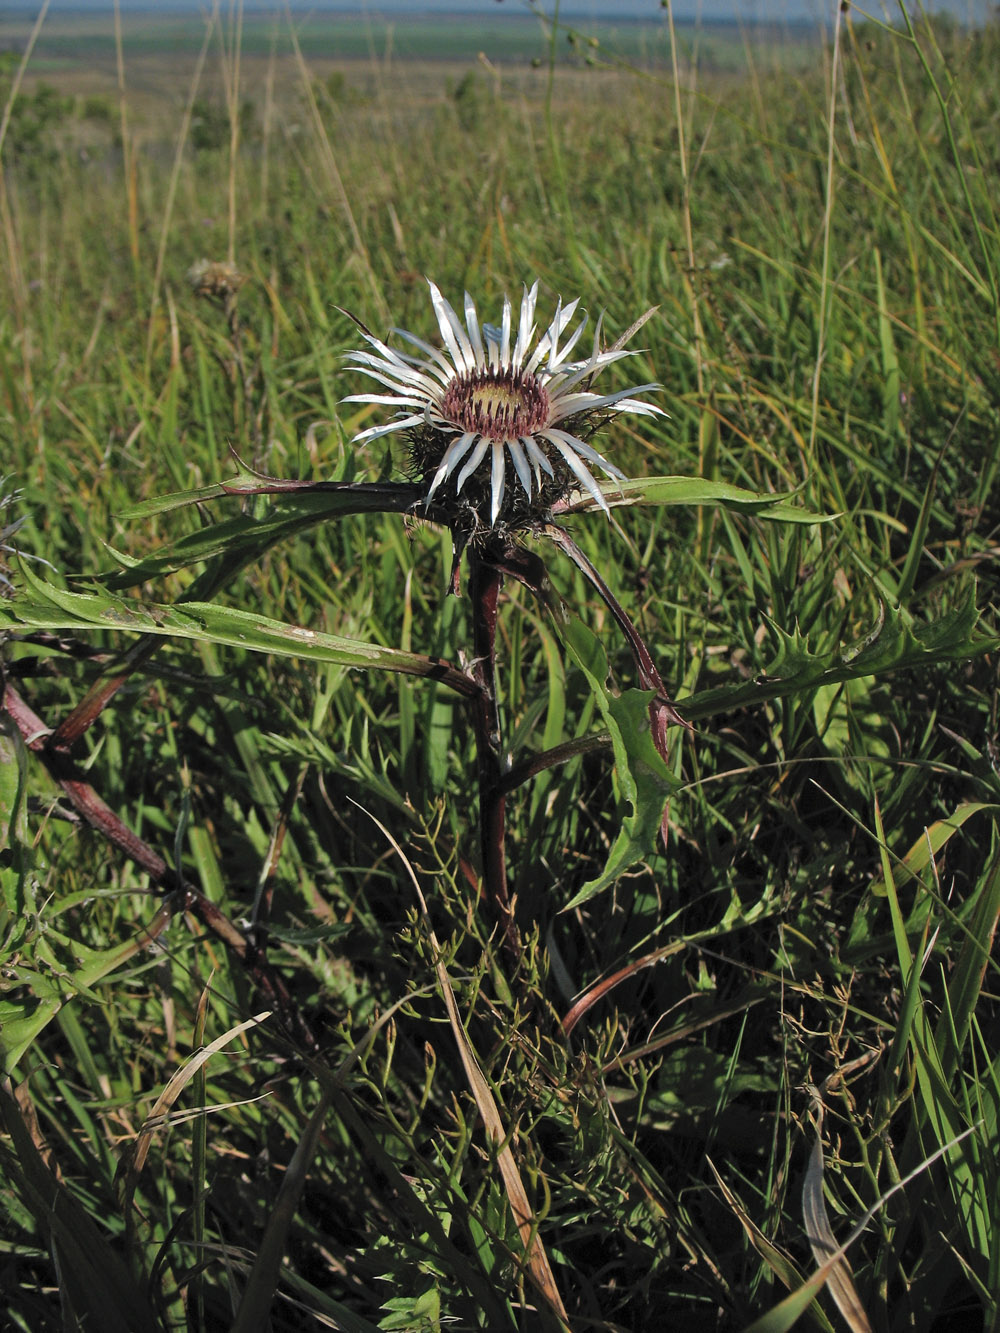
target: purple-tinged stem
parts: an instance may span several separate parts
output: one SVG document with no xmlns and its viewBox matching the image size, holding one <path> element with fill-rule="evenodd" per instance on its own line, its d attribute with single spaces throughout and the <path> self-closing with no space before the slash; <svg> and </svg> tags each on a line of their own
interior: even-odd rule
<svg viewBox="0 0 1000 1333">
<path fill-rule="evenodd" d="M 648 708 L 652 740 L 664 762 L 669 762 L 668 732 L 671 725 L 678 725 L 691 730 L 691 725 L 677 710 L 669 696 L 643 637 L 606 582 L 594 565 L 566 532 L 556 524 L 548 524 L 545 532 L 578 567 L 602 598 L 628 642 L 639 676 L 640 688 L 654 692 Z M 669 823 L 669 805 L 664 812 L 661 824 L 661 836 L 665 847 L 668 841 Z"/>
<path fill-rule="evenodd" d="M 163 905 L 169 914 L 190 913 L 236 956 L 249 975 L 259 994 L 281 1017 L 289 1033 L 311 1054 L 319 1049 L 317 1039 L 280 977 L 247 939 L 245 934 L 213 903 L 131 829 L 106 804 L 76 766 L 64 748 L 54 749 L 47 742 L 53 734 L 10 683 L 0 682 L 0 709 L 13 721 L 28 748 L 39 756 L 76 811 L 86 822 L 144 869 L 155 884 L 168 892 Z M 145 932 L 150 944 L 167 925 L 161 909 Z"/>
<path fill-rule="evenodd" d="M 502 781 L 505 767 L 496 684 L 496 634 L 498 601 L 503 575 L 493 564 L 469 551 L 469 590 L 473 613 L 473 661 L 470 672 L 479 689 L 470 706 L 476 743 L 479 797 L 480 840 L 482 861 L 483 889 L 490 908 L 502 926 L 506 946 L 516 959 L 520 957 L 520 942 L 512 912 L 507 883 L 505 852 L 505 825 L 506 797 Z"/>
</svg>

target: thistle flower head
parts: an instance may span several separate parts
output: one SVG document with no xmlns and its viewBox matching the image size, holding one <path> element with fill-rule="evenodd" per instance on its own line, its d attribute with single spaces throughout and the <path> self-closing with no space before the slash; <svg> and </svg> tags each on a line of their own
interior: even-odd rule
<svg viewBox="0 0 1000 1333">
<path fill-rule="evenodd" d="M 585 316 L 568 335 L 579 301 L 564 306 L 560 300 L 546 331 L 536 339 L 537 282 L 524 292 L 515 332 L 511 300 L 505 296 L 499 325 L 480 323 L 473 299 L 465 294 L 464 323 L 433 282 L 428 285 L 444 348 L 438 349 L 405 330 L 393 330 L 412 350 L 395 350 L 362 328 L 362 334 L 371 349 L 352 352 L 347 361 L 389 391 L 354 394 L 343 401 L 395 407 L 398 412 L 392 422 L 362 431 L 353 440 L 363 444 L 398 431 L 408 435 L 415 474 L 427 485 L 426 500 L 451 498 L 461 509 L 471 533 L 523 528 L 542 518 L 556 499 L 577 488 L 589 493 L 606 513 L 609 505 L 591 470 L 595 465 L 610 478 L 623 479 L 624 474 L 588 442 L 600 423 L 620 412 L 663 416 L 662 410 L 633 396 L 661 387 L 656 382 L 601 395 L 589 387 L 597 372 L 632 353 L 617 347 L 601 351 L 599 320 L 589 356 L 574 355 L 587 323 Z"/>
</svg>

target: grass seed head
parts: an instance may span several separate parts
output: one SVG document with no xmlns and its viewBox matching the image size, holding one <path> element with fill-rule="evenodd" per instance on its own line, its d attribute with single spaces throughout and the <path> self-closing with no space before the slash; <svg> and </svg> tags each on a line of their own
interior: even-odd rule
<svg viewBox="0 0 1000 1333">
<path fill-rule="evenodd" d="M 204 258 L 195 262 L 188 271 L 187 280 L 195 295 L 212 300 L 225 302 L 234 298 L 247 280 L 246 276 L 233 263 L 226 261 L 210 261 Z"/>
</svg>

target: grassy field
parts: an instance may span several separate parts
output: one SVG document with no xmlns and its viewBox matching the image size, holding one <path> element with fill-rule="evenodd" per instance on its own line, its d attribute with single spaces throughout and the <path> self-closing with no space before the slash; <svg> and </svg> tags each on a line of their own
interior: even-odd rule
<svg viewBox="0 0 1000 1333">
<path fill-rule="evenodd" d="M 2 1327 L 23 1330 L 576 1330 L 870 1328 L 893 1333 L 1000 1329 L 1000 1009 L 994 943 L 1000 896 L 995 582 L 1000 454 L 1000 238 L 995 210 L 998 30 L 864 25 L 847 14 L 828 46 L 743 48 L 743 69 L 707 70 L 661 25 L 658 64 L 598 41 L 567 62 L 564 31 L 484 60 L 403 42 L 348 61 L 222 22 L 168 61 L 130 39 L 97 60 L 57 34 L 4 68 L 0 197 L 0 652 L 0 950 Z M 540 279 L 539 322 L 578 295 L 610 345 L 652 306 L 631 357 L 602 372 L 603 393 L 653 380 L 666 417 L 610 420 L 598 445 L 635 482 L 605 487 L 613 519 L 580 502 L 510 547 L 466 551 L 455 598 L 448 517 L 426 522 L 403 439 L 350 442 L 392 409 L 340 400 L 371 387 L 344 362 L 366 327 L 439 341 L 425 278 L 498 323 L 503 294 Z M 690 728 L 671 726 L 664 760 L 650 739 L 651 677 L 641 643 Z M 483 628 L 489 580 L 501 583 L 495 644 Z M 483 665 L 498 670 L 496 727 Z"/>
<path fill-rule="evenodd" d="M 240 22 L 240 42 L 245 60 L 288 56 L 296 43 L 311 60 L 383 61 L 470 62 L 482 52 L 494 63 L 529 65 L 546 61 L 547 24 L 524 7 L 507 7 L 457 16 L 428 14 L 384 17 L 374 8 L 365 16 L 318 11 L 295 17 L 294 32 L 282 16 L 258 10 L 245 13 Z M 697 60 L 703 69 L 744 69 L 749 49 L 786 62 L 801 62 L 816 49 L 817 24 L 692 24 L 677 26 L 677 49 L 686 61 Z M 588 61 L 627 62 L 653 68 L 671 63 L 670 30 L 665 18 L 651 4 L 649 20 L 625 19 L 618 22 L 577 20 L 561 28 L 556 56 L 560 64 L 586 65 Z M 35 74 L 115 68 L 117 39 L 108 13 L 57 13 L 40 33 L 32 63 Z M 128 62 L 150 58 L 173 65 L 198 53 L 204 35 L 197 17 L 172 11 L 132 11 L 126 6 L 121 17 L 120 45 Z M 21 46 L 30 35 L 34 14 L 7 19 L 2 33 L 9 46 Z"/>
</svg>

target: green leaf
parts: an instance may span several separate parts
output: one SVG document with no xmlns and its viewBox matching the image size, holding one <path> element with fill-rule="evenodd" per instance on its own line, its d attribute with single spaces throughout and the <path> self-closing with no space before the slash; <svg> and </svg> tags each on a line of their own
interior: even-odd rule
<svg viewBox="0 0 1000 1333">
<path fill-rule="evenodd" d="M 393 1297 L 383 1303 L 382 1308 L 389 1312 L 380 1322 L 378 1328 L 386 1333 L 434 1333 L 440 1329 L 440 1296 L 436 1288 L 432 1287 L 417 1295 Z"/>
<path fill-rule="evenodd" d="M 23 741 L 12 720 L 0 715 L 0 923 L 6 952 L 15 950 L 27 926 L 27 883 L 31 860 L 25 812 L 25 790 L 27 767 L 27 752 Z"/>
<path fill-rule="evenodd" d="M 860 676 L 871 676 L 902 667 L 964 659 L 995 648 L 999 641 L 995 638 L 973 638 L 973 632 L 978 620 L 974 584 L 970 584 L 956 603 L 937 620 L 919 625 L 905 608 L 891 608 L 881 603 L 875 625 L 863 638 L 832 653 L 811 651 L 798 631 L 788 634 L 769 621 L 769 627 L 778 640 L 777 654 L 765 673 L 765 678 L 784 679 L 821 676 L 843 680 Z"/>
<path fill-rule="evenodd" d="M 207 642 L 299 659 L 334 663 L 347 667 L 373 668 L 435 678 L 466 695 L 474 691 L 470 678 L 442 661 L 276 621 L 253 612 L 206 603 L 186 602 L 171 606 L 122 599 L 105 592 L 74 593 L 55 587 L 26 572 L 33 595 L 0 604 L 0 630 L 51 630 L 124 629 L 136 633 Z"/>
<path fill-rule="evenodd" d="M 289 537 L 328 520 L 362 512 L 405 512 L 421 499 L 419 488 L 402 484 L 307 483 L 287 481 L 288 492 L 275 501 L 263 516 L 239 515 L 191 533 L 140 561 L 129 561 L 113 550 L 111 554 L 124 568 L 107 574 L 103 581 L 108 588 L 121 590 L 212 558 L 241 556 L 246 564 Z M 790 502 L 791 493 L 774 494 L 753 492 L 727 483 L 689 477 L 658 477 L 632 480 L 604 488 L 609 505 L 719 505 L 740 512 L 784 522 L 813 523 L 830 521 L 830 516 L 822 516 Z M 246 492 L 248 484 L 242 476 L 232 483 L 212 486 L 146 501 L 124 513 L 127 518 L 147 518 L 184 506 Z M 596 507 L 589 495 L 554 507 L 553 513 L 573 513 Z"/>
<path fill-rule="evenodd" d="M 9 969 L 8 981 L 19 993 L 0 1001 L 0 1062 L 5 1073 L 10 1073 L 39 1034 L 58 1013 L 64 1004 L 78 996 L 99 1003 L 104 999 L 93 991 L 93 987 L 141 953 L 151 936 L 142 931 L 123 944 L 117 944 L 105 950 L 95 950 L 49 927 L 27 939 L 16 965 Z M 155 934 L 163 916 L 169 916 L 171 908 L 161 907 L 150 930 Z"/>
<path fill-rule="evenodd" d="M 599 876 L 585 884 L 563 910 L 570 910 L 607 888 L 627 869 L 654 851 L 662 817 L 669 797 L 680 785 L 655 747 L 650 726 L 649 705 L 654 696 L 652 692 L 631 689 L 618 696 L 611 695 L 607 688 L 608 665 L 605 651 L 599 640 L 580 621 L 571 621 L 563 633 L 564 642 L 590 684 L 607 729 L 611 736 L 618 782 L 622 796 L 632 808 L 632 813 L 624 817 L 604 868 Z"/>
<path fill-rule="evenodd" d="M 969 818 L 981 812 L 987 812 L 995 817 L 1000 815 L 1000 807 L 991 803 L 963 802 L 949 815 L 925 826 L 921 834 L 904 856 L 893 865 L 892 876 L 894 886 L 897 891 L 904 887 L 911 879 L 920 879 L 933 858 L 955 833 L 959 832 Z M 880 877 L 871 884 L 871 893 L 883 899 L 887 893 L 886 881 Z"/>
<path fill-rule="evenodd" d="M 654 506 L 718 506 L 776 521 L 811 524 L 834 521 L 837 515 L 821 515 L 790 502 L 794 492 L 779 493 L 755 492 L 727 483 L 698 477 L 664 476 L 626 480 L 620 484 L 606 484 L 601 488 L 610 507 L 635 505 Z M 582 512 L 597 507 L 596 501 L 589 495 L 585 497 L 575 497 L 569 502 L 553 506 L 553 514 Z"/>
<path fill-rule="evenodd" d="M 258 558 L 273 546 L 294 535 L 329 520 L 363 512 L 405 512 L 419 499 L 419 489 L 409 485 L 379 484 L 343 485 L 318 483 L 307 489 L 300 483 L 288 483 L 297 489 L 275 501 L 261 517 L 243 514 L 210 525 L 185 536 L 126 568 L 104 576 L 103 582 L 109 589 L 124 589 L 212 558 L 241 556 L 244 564 Z M 130 517 L 147 517 L 173 508 L 231 494 L 230 487 L 215 486 L 151 501 L 128 512 Z"/>
<path fill-rule="evenodd" d="M 849 645 L 814 650 L 798 630 L 788 633 L 768 619 L 769 628 L 777 643 L 774 659 L 756 680 L 703 691 L 677 702 L 687 720 L 693 722 L 733 708 L 751 705 L 856 678 L 872 677 L 895 670 L 966 660 L 998 648 L 1000 638 L 974 635 L 979 614 L 976 606 L 975 587 L 972 583 L 956 603 L 938 619 L 919 625 L 907 610 L 881 605 L 877 622 L 869 633 Z"/>
</svg>

